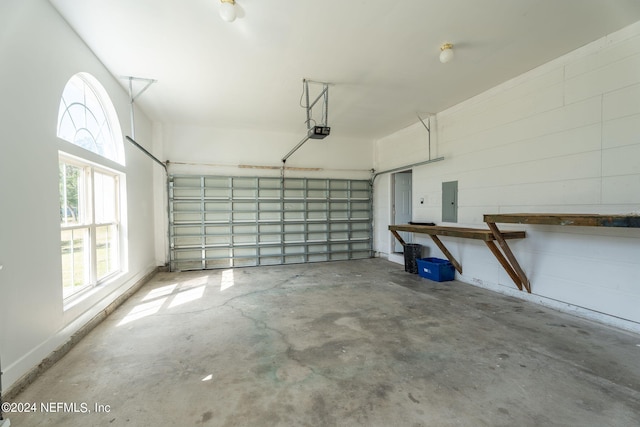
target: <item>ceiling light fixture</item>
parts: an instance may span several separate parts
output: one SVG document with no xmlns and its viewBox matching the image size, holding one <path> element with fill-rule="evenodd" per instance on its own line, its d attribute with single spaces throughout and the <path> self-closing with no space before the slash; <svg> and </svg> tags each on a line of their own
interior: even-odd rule
<svg viewBox="0 0 640 427">
<path fill-rule="evenodd" d="M 453 58 L 454 54 L 452 49 L 454 44 L 446 43 L 441 46 L 441 52 L 439 58 L 439 59 L 441 63 L 446 63 L 450 62 Z"/>
<path fill-rule="evenodd" d="M 220 13 L 221 18 L 227 22 L 233 22 L 236 18 L 235 0 L 220 0 L 221 2 L 219 13 Z"/>
</svg>

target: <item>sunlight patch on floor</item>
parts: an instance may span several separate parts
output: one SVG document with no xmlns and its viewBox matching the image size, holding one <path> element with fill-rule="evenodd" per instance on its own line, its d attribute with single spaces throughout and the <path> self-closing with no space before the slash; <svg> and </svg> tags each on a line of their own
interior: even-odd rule
<svg viewBox="0 0 640 427">
<path fill-rule="evenodd" d="M 171 309 L 179 306 L 203 298 L 210 275 L 203 275 L 179 282 L 159 287 L 151 290 L 142 298 L 141 303 L 137 305 L 119 322 L 117 326 L 121 326 L 151 315 L 157 313 L 166 305 L 166 309 Z M 228 280 L 229 286 L 233 286 L 233 273 L 230 269 L 223 273 L 223 280 Z M 231 272 L 230 279 L 224 279 L 230 275 L 224 276 L 227 271 Z"/>
<path fill-rule="evenodd" d="M 164 297 L 145 303 L 139 304 L 132 309 L 122 320 L 117 326 L 121 326 L 151 315 L 157 313 L 168 298 L 169 297 Z"/>
<path fill-rule="evenodd" d="M 189 302 L 194 301 L 203 297 L 206 287 L 207 286 L 202 286 L 193 288 L 181 291 L 174 296 L 171 302 L 168 307 L 170 309 Z"/>
<path fill-rule="evenodd" d="M 222 272 L 220 290 L 223 291 L 233 286 L 234 286 L 234 271 L 230 269 L 229 270 L 225 270 Z"/>
</svg>

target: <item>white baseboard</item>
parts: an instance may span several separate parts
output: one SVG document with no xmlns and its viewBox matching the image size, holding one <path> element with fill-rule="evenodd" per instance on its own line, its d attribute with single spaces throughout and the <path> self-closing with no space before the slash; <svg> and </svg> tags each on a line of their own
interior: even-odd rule
<svg viewBox="0 0 640 427">
<path fill-rule="evenodd" d="M 380 252 L 376 255 L 381 258 L 386 259 L 391 262 L 398 263 L 396 264 L 404 265 L 404 255 L 401 253 L 386 253 Z"/>
<path fill-rule="evenodd" d="M 113 292 L 67 325 L 63 328 L 14 362 L 3 367 L 3 396 L 13 397 L 33 381 L 38 375 L 52 365 L 69 351 L 71 347 L 99 323 L 118 306 L 134 293 L 143 285 L 157 272 L 158 268 L 154 266 L 147 269 L 120 286 L 120 292 Z"/>
<path fill-rule="evenodd" d="M 640 323 L 635 322 L 592 310 L 566 302 L 557 300 L 533 293 L 530 294 L 519 290 L 517 288 L 481 280 L 475 278 L 471 279 L 462 275 L 456 274 L 456 280 L 475 286 L 486 289 L 505 295 L 538 304 L 558 311 L 620 329 L 635 333 L 640 333 Z"/>
<path fill-rule="evenodd" d="M 528 301 L 565 313 L 613 327 L 635 333 L 640 333 L 640 323 L 635 322 L 592 310 L 565 302 L 553 299 L 540 295 L 534 293 L 530 294 L 521 291 L 513 287 L 485 281 L 474 278 L 469 278 L 456 273 L 456 280 L 475 286 L 486 289 L 505 295 Z M 388 253 L 379 253 L 379 256 L 397 264 L 404 265 L 404 259 L 403 254 Z"/>
</svg>

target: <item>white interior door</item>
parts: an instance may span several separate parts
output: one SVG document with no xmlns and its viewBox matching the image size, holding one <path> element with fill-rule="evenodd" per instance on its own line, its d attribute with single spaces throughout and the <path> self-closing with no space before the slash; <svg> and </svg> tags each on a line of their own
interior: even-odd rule
<svg viewBox="0 0 640 427">
<path fill-rule="evenodd" d="M 393 224 L 408 224 L 412 219 L 412 171 L 408 171 L 394 174 L 394 194 L 393 217 Z M 403 252 L 403 246 L 394 238 L 394 245 L 393 252 Z M 408 243 L 411 239 L 411 233 L 400 232 L 401 237 Z"/>
</svg>

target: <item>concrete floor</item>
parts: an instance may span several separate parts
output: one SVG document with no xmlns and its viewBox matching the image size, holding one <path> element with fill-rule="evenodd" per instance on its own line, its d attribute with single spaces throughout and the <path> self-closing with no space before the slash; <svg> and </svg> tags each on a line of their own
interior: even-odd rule
<svg viewBox="0 0 640 427">
<path fill-rule="evenodd" d="M 44 413 L 9 414 L 12 426 L 266 426 L 270 425 L 297 426 L 636 426 L 640 425 L 640 337 L 458 282 L 435 283 L 404 272 L 402 266 L 379 259 L 357 261 L 180 273 L 160 273 L 13 401 L 76 404 L 76 412 Z"/>
</svg>

